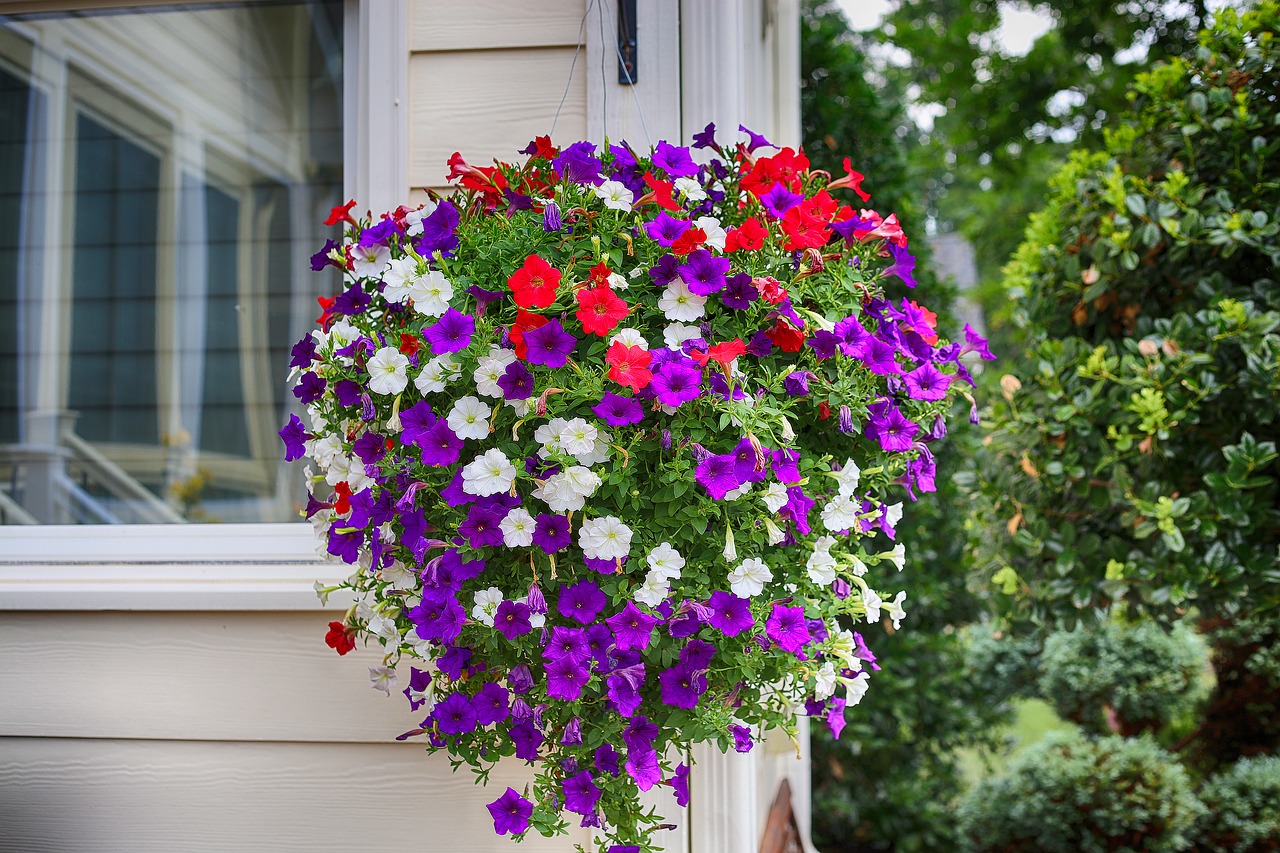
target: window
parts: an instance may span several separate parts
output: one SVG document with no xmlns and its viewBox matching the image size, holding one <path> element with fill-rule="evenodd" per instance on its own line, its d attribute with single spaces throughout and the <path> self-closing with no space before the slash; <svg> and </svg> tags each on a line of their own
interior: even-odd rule
<svg viewBox="0 0 1280 853">
<path fill-rule="evenodd" d="M 338 289 L 331 272 L 309 273 L 307 258 L 326 239 L 322 221 L 344 192 L 344 35 L 352 25 L 342 0 L 300 2 L 210 3 L 187 9 L 169 7 L 0 16 L 0 524 L 77 524 L 295 520 L 301 466 L 284 466 L 276 433 L 294 402 L 286 383 L 289 346 L 315 324 L 316 297 Z"/>
</svg>

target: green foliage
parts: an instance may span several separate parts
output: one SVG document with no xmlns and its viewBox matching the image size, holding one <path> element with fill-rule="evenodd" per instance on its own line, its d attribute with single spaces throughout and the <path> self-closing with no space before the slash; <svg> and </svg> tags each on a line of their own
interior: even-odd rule
<svg viewBox="0 0 1280 853">
<path fill-rule="evenodd" d="M 1106 737 L 1094 740 L 1070 733 L 1054 733 L 1013 760 L 1004 775 L 983 781 L 963 801 L 957 814 L 968 850 L 1000 853 L 1119 853 L 1123 851 L 1180 851 L 1188 848 L 1188 831 L 1202 810 L 1184 770 L 1149 738 Z"/>
<path fill-rule="evenodd" d="M 1054 705 L 1059 715 L 1100 733 L 1109 730 L 1127 735 L 1160 729 L 1190 710 L 1204 694 L 1201 684 L 1208 657 L 1205 642 L 1188 627 L 1180 623 L 1168 632 L 1155 623 L 1147 622 L 1131 626 L 1107 625 L 1088 631 L 1055 632 L 1046 639 L 1040 661 L 1039 694 Z"/>
<path fill-rule="evenodd" d="M 1280 839 L 1280 757 L 1245 758 L 1223 773 L 1208 780 L 1201 789 L 1200 796 L 1206 808 L 1192 832 L 1197 850 L 1207 853 L 1259 853 L 1276 849 Z"/>
<path fill-rule="evenodd" d="M 1202 615 L 1233 617 L 1280 606 L 1278 475 L 1280 471 L 1280 291 L 1275 278 L 1280 259 L 1276 222 L 1280 190 L 1273 165 L 1280 156 L 1276 92 L 1280 85 L 1280 46 L 1274 37 L 1280 6 L 1271 1 L 1241 16 L 1225 9 L 1193 58 L 1175 60 L 1138 79 L 1133 117 L 1107 134 L 1105 151 L 1076 154 L 1055 180 L 1047 208 L 1034 219 L 1005 279 L 1028 344 L 1020 376 L 1006 380 L 992 415 L 995 429 L 980 468 L 985 476 L 973 517 L 981 575 L 998 579 L 1007 608 L 1015 617 L 1067 621 L 1104 615 L 1113 607 L 1174 617 L 1195 606 Z"/>
</svg>

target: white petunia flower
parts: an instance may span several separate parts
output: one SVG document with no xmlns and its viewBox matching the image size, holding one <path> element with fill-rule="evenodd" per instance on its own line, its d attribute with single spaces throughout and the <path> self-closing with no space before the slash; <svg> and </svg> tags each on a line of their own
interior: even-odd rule
<svg viewBox="0 0 1280 853">
<path fill-rule="evenodd" d="M 668 581 L 681 577 L 681 570 L 686 566 L 686 560 L 679 552 L 665 541 L 650 551 L 646 558 L 650 570 Z"/>
<path fill-rule="evenodd" d="M 434 212 L 438 205 L 433 201 L 429 201 L 420 209 L 408 212 L 404 218 L 406 226 L 406 234 L 410 237 L 414 237 L 421 236 L 424 232 L 424 227 L 421 221 Z"/>
<path fill-rule="evenodd" d="M 473 396 L 468 395 L 461 398 L 455 403 L 447 418 L 448 425 L 459 438 L 480 440 L 486 438 L 490 431 L 488 420 L 492 413 L 490 406 Z"/>
<path fill-rule="evenodd" d="M 885 507 L 885 522 L 889 528 L 895 528 L 898 523 L 901 519 L 903 514 L 903 504 L 899 502 Z"/>
<path fill-rule="evenodd" d="M 398 589 L 412 589 L 417 587 L 419 583 L 419 576 L 414 572 L 410 570 L 402 563 L 394 560 L 390 565 L 381 569 L 381 577 L 385 582 Z"/>
<path fill-rule="evenodd" d="M 333 324 L 330 328 L 328 335 L 328 339 L 332 344 L 335 351 L 349 346 L 361 336 L 361 332 L 348 321 L 344 319 Z"/>
<path fill-rule="evenodd" d="M 416 388 L 423 394 L 444 392 L 448 384 L 460 376 L 460 366 L 447 354 L 442 354 L 431 359 L 424 365 L 422 370 L 414 382 Z"/>
<path fill-rule="evenodd" d="M 886 554 L 882 555 L 895 565 L 899 572 L 903 570 L 905 563 L 905 549 L 903 543 L 898 543 L 891 551 Z"/>
<path fill-rule="evenodd" d="M 370 684 L 372 688 L 380 691 L 389 696 L 392 688 L 396 685 L 397 677 L 394 669 L 386 666 L 369 667 Z"/>
<path fill-rule="evenodd" d="M 576 493 L 584 498 L 592 496 L 602 482 L 601 477 L 590 469 L 584 466 L 570 466 L 562 472 L 565 483 Z"/>
<path fill-rule="evenodd" d="M 866 620 L 870 623 L 875 623 L 879 621 L 881 614 L 881 609 L 883 605 L 883 601 L 874 590 L 868 589 L 863 594 L 862 598 L 866 613 Z"/>
<path fill-rule="evenodd" d="M 725 493 L 724 500 L 729 501 L 737 500 L 751 493 L 754 484 L 749 481 L 745 481 L 740 486 Z"/>
<path fill-rule="evenodd" d="M 516 360 L 515 351 L 496 348 L 492 348 L 487 355 L 478 359 L 478 365 L 473 374 L 473 380 L 476 384 L 477 392 L 487 397 L 500 398 L 506 398 L 504 393 L 498 384 L 498 380 L 504 375 L 508 366 Z"/>
<path fill-rule="evenodd" d="M 694 225 L 707 235 L 705 245 L 718 251 L 724 251 L 727 238 L 727 234 L 717 217 L 704 216 L 695 220 Z"/>
<path fill-rule="evenodd" d="M 515 481 L 516 475 L 515 468 L 505 454 L 495 447 L 462 468 L 463 480 L 463 490 L 468 494 L 484 497 L 508 491 Z"/>
<path fill-rule="evenodd" d="M 626 346 L 634 346 L 648 351 L 650 346 L 641 332 L 633 328 L 620 328 L 607 340 L 610 346 L 615 342 L 619 342 Z"/>
<path fill-rule="evenodd" d="M 707 198 L 706 193 L 702 187 L 695 179 L 688 177 L 680 177 L 675 179 L 674 186 L 684 197 L 686 201 L 700 201 Z"/>
<path fill-rule="evenodd" d="M 576 489 L 564 472 L 560 472 L 547 478 L 536 487 L 533 492 L 534 497 L 545 502 L 552 511 L 560 513 L 581 510 L 585 505 L 585 496 Z"/>
<path fill-rule="evenodd" d="M 417 279 L 418 261 L 414 256 L 409 255 L 402 258 L 391 260 L 382 276 L 384 284 L 383 293 L 384 298 L 390 303 L 402 303 L 410 297 L 412 283 Z"/>
<path fill-rule="evenodd" d="M 607 431 L 600 431 L 597 438 L 589 452 L 575 454 L 575 458 L 581 465 L 588 466 L 598 465 L 610 459 L 610 449 L 609 442 L 613 439 Z"/>
<path fill-rule="evenodd" d="M 835 693 L 837 682 L 836 673 L 832 662 L 826 662 L 823 666 L 815 675 L 814 698 L 821 701 L 827 699 Z"/>
<path fill-rule="evenodd" d="M 768 543 L 771 545 L 777 545 L 782 543 L 785 538 L 785 532 L 775 523 L 770 518 L 766 517 L 763 520 L 763 525 L 765 529 Z"/>
<path fill-rule="evenodd" d="M 788 502 L 787 487 L 780 483 L 774 482 L 768 485 L 761 496 L 761 499 L 770 513 L 776 513 L 782 509 Z"/>
<path fill-rule="evenodd" d="M 668 349 L 679 350 L 683 341 L 700 338 L 702 333 L 698 326 L 679 323 L 673 323 L 664 328 L 663 333 L 664 341 Z"/>
<path fill-rule="evenodd" d="M 906 591 L 900 591 L 892 601 L 887 605 L 886 610 L 888 617 L 892 620 L 894 629 L 896 630 L 900 629 L 900 621 L 906 617 L 905 611 L 902 606 L 905 601 Z"/>
<path fill-rule="evenodd" d="M 375 245 L 364 247 L 355 244 L 351 249 L 351 256 L 353 263 L 353 269 L 355 276 L 363 278 L 379 278 L 387 263 L 390 256 L 390 249 L 384 245 Z"/>
<path fill-rule="evenodd" d="M 611 272 L 607 279 L 608 283 L 613 290 L 618 291 L 626 290 L 629 286 L 629 281 L 619 273 Z"/>
<path fill-rule="evenodd" d="M 657 305 L 669 321 L 686 322 L 697 320 L 704 316 L 707 297 L 694 294 L 682 279 L 675 279 L 663 290 Z"/>
<path fill-rule="evenodd" d="M 322 468 L 327 469 L 339 455 L 343 453 L 342 441 L 339 436 L 333 433 L 328 433 L 308 444 L 308 455 Z"/>
<path fill-rule="evenodd" d="M 521 507 L 517 507 L 508 512 L 499 525 L 503 535 L 504 544 L 508 547 L 526 547 L 532 545 L 532 538 L 535 527 L 535 520 L 529 512 Z"/>
<path fill-rule="evenodd" d="M 837 496 L 826 504 L 821 512 L 821 517 L 827 529 L 833 531 L 840 531 L 852 528 L 857 520 L 860 510 L 860 506 L 854 503 L 848 496 L 842 494 Z"/>
<path fill-rule="evenodd" d="M 634 200 L 634 193 L 622 183 L 606 179 L 602 184 L 593 188 L 593 192 L 604 204 L 606 208 L 627 212 L 631 211 Z"/>
<path fill-rule="evenodd" d="M 813 551 L 806 562 L 806 566 L 809 577 L 814 583 L 825 586 L 833 582 L 836 578 L 836 560 L 829 554 L 829 549 L 836 541 L 830 536 L 822 536 L 815 542 Z"/>
<path fill-rule="evenodd" d="M 375 393 L 386 395 L 395 395 L 404 390 L 408 383 L 407 371 L 409 359 L 395 347 L 384 347 L 379 349 L 367 363 L 367 368 L 370 376 L 368 388 Z"/>
<path fill-rule="evenodd" d="M 494 617 L 498 607 L 504 599 L 503 593 L 496 587 L 491 587 L 474 593 L 474 606 L 471 612 L 472 618 L 488 627 L 494 627 Z"/>
<path fill-rule="evenodd" d="M 585 521 L 579 529 L 578 544 L 586 557 L 592 559 L 615 560 L 628 555 L 633 531 L 619 519 L 612 516 L 605 516 Z"/>
<path fill-rule="evenodd" d="M 384 647 L 389 651 L 396 649 L 400 646 L 402 639 L 397 627 L 395 619 L 376 613 L 368 622 L 368 629 L 370 633 L 384 640 Z"/>
<path fill-rule="evenodd" d="M 749 598 L 759 594 L 763 591 L 764 585 L 773 579 L 772 573 L 766 564 L 760 558 L 749 558 L 738 565 L 734 570 L 729 573 L 728 578 L 733 594 L 745 598 Z"/>
<path fill-rule="evenodd" d="M 830 474 L 837 480 L 839 495 L 850 497 L 859 484 L 861 471 L 851 459 L 846 459 L 840 471 Z"/>
<path fill-rule="evenodd" d="M 576 456 L 583 454 L 590 454 L 594 449 L 599 433 L 597 428 L 582 418 L 575 417 L 565 423 L 564 427 L 557 433 L 557 442 L 563 452 Z"/>
<path fill-rule="evenodd" d="M 852 679 L 841 679 L 846 689 L 846 703 L 847 707 L 857 705 L 864 697 L 868 690 L 870 679 L 864 676 Z"/>
<path fill-rule="evenodd" d="M 645 581 L 633 592 L 633 598 L 638 602 L 653 607 L 659 606 L 670 595 L 670 586 L 668 581 L 658 573 L 650 571 L 646 576 Z"/>
<path fill-rule="evenodd" d="M 430 270 L 426 275 L 415 279 L 409 287 L 409 295 L 413 301 L 413 307 L 416 312 L 431 317 L 439 317 L 445 314 L 449 307 L 449 302 L 453 296 L 453 287 L 443 273 L 437 270 Z"/>
<path fill-rule="evenodd" d="M 851 571 L 858 577 L 863 577 L 867 571 L 867 567 L 863 561 L 856 556 L 851 556 Z"/>
</svg>

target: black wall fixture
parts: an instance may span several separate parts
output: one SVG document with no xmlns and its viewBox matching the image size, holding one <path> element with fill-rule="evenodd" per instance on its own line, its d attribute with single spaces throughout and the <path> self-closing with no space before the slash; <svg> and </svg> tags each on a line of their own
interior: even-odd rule
<svg viewBox="0 0 1280 853">
<path fill-rule="evenodd" d="M 619 59 L 618 68 L 618 83 L 622 85 L 633 85 L 638 81 L 636 6 L 636 0 L 618 0 L 617 45 Z"/>
</svg>

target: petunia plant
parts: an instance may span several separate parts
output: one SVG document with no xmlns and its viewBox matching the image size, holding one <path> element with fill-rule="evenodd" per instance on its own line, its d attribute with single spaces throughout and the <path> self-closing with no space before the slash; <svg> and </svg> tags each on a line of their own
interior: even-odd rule
<svg viewBox="0 0 1280 853">
<path fill-rule="evenodd" d="M 747 142 L 722 145 L 710 124 L 688 149 L 662 142 L 648 155 L 623 145 L 530 143 L 523 163 L 476 167 L 455 154 L 449 164 L 455 194 L 361 221 L 344 204 L 329 219 L 345 231 L 313 258 L 313 267 L 342 269 L 347 289 L 323 303 L 320 327 L 293 347 L 294 392 L 306 409 L 281 431 L 289 460 L 308 455 L 317 466 L 305 511 L 332 558 L 353 565 L 345 588 L 358 600 L 325 639 L 342 655 L 361 638 L 380 644 L 385 658 L 370 674 L 375 689 L 403 689 L 417 726 L 405 734 L 486 776 L 500 758 L 532 763 L 534 780 L 521 792 L 509 788 L 488 806 L 497 834 L 560 833 L 573 821 L 595 828 L 601 851 L 650 851 L 661 817 L 640 805 L 640 792 L 668 784 L 682 807 L 689 801 L 690 745 L 705 742 L 747 753 L 771 727 L 794 734 L 799 714 L 820 717 L 837 735 L 877 668 L 859 625 L 905 619 L 905 591 L 895 591 L 905 552 L 894 531 L 905 500 L 934 489 L 932 442 L 943 435 L 952 398 L 968 376 L 965 355 L 990 356 L 970 329 L 963 344 L 940 340 L 932 313 L 906 296 L 914 263 L 898 220 L 840 199 L 870 202 L 856 170 L 838 177 L 810 169 L 805 155 L 746 131 Z"/>
</svg>

